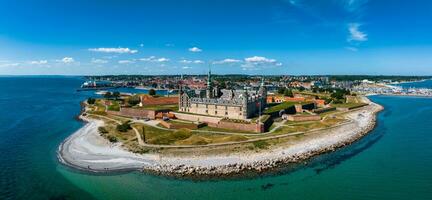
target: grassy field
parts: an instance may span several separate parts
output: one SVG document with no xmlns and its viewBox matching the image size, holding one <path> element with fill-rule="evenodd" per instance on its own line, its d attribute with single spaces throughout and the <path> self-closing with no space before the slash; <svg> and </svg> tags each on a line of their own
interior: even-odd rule
<svg viewBox="0 0 432 200">
<path fill-rule="evenodd" d="M 136 138 L 136 136 L 135 132 L 131 129 L 126 132 L 121 132 L 116 129 L 116 128 L 118 124 L 116 122 L 112 121 L 106 120 L 103 118 L 99 118 L 99 119 L 104 121 L 105 123 L 106 124 L 102 127 L 107 131 L 105 133 L 99 132 L 101 135 L 109 140 L 115 138 L 116 141 L 119 142 L 125 143 Z"/>
<path fill-rule="evenodd" d="M 119 102 L 112 100 L 110 100 L 111 104 L 112 105 L 109 105 L 107 109 L 111 111 L 120 111 L 120 106 Z"/>
<path fill-rule="evenodd" d="M 227 129 L 212 127 L 206 126 L 204 126 L 198 129 L 199 130 L 211 131 L 220 132 L 224 132 L 233 133 L 231 132 L 238 133 L 254 133 L 256 132 L 245 131 L 235 130 Z"/>
<path fill-rule="evenodd" d="M 344 119 L 340 117 L 336 117 L 332 118 L 333 117 L 329 117 L 321 121 L 307 122 L 293 122 L 289 121 L 285 123 L 285 126 L 282 126 L 273 132 L 273 134 L 283 134 L 287 133 L 304 132 L 317 129 L 327 128 L 335 125 L 344 121 Z"/>
<path fill-rule="evenodd" d="M 202 132 L 194 132 L 188 129 L 170 130 L 164 130 L 142 124 L 135 123 L 137 124 L 132 125 L 137 128 L 142 135 L 144 129 L 145 142 L 151 144 L 170 145 L 199 145 L 206 144 L 227 142 L 238 141 L 242 141 L 247 140 L 247 137 L 243 136 L 218 134 Z"/>
<path fill-rule="evenodd" d="M 317 96 L 321 98 L 326 98 L 330 97 L 330 94 L 326 93 L 316 93 L 304 91 L 302 92 L 296 91 L 298 92 L 294 92 L 294 93 L 306 95 L 313 96 Z"/>
<path fill-rule="evenodd" d="M 348 108 L 350 109 L 359 107 L 367 105 L 366 103 L 346 103 L 342 104 L 333 104 L 331 105 L 337 108 Z"/>
<path fill-rule="evenodd" d="M 176 120 L 171 120 L 167 121 L 168 123 L 175 124 L 183 125 L 186 124 L 192 124 L 194 123 L 190 121 Z"/>
<path fill-rule="evenodd" d="M 343 117 L 336 112 L 330 112 L 322 115 L 323 120 L 314 122 L 287 122 L 270 134 L 238 135 L 234 135 L 214 133 L 210 133 L 206 131 L 234 133 L 253 133 L 244 131 L 222 129 L 205 126 L 193 131 L 188 129 L 168 130 L 150 126 L 140 123 L 132 123 L 132 126 L 138 130 L 145 143 L 159 145 L 200 145 L 233 142 L 242 141 L 274 135 L 286 134 L 300 132 L 306 132 L 312 130 L 330 127 L 344 121 Z M 106 133 L 100 134 L 111 141 L 114 137 L 117 142 L 121 142 L 123 146 L 133 152 L 141 153 L 156 149 L 146 148 L 139 146 L 134 130 L 131 129 L 126 132 L 119 132 L 116 128 L 118 123 L 114 121 L 105 119 L 104 116 L 118 121 L 118 122 L 123 123 L 131 119 L 123 117 L 107 115 L 105 111 L 106 106 L 101 100 L 97 100 L 95 104 L 88 107 L 92 109 L 90 113 L 99 114 L 103 116 L 90 116 L 105 121 L 104 129 Z M 286 109 L 294 105 L 299 102 L 286 102 L 274 106 L 270 108 L 270 112 L 276 112 L 282 109 Z M 255 149 L 265 149 L 271 144 L 257 142 L 246 146 Z M 171 120 L 170 123 L 177 124 L 188 124 L 193 122 L 177 120 Z M 166 105 L 164 106 L 157 106 L 153 109 L 159 109 L 171 107 L 176 109 L 178 105 Z M 349 107 L 363 104 L 358 102 L 353 102 L 340 105 Z M 108 108 L 109 110 L 114 109 L 120 104 L 113 103 Z M 263 116 L 264 119 L 270 116 Z M 271 129 L 275 128 L 274 124 Z M 300 135 L 294 137 L 300 137 Z"/>
<path fill-rule="evenodd" d="M 149 106 L 144 105 L 143 107 L 139 107 L 139 108 L 151 110 L 167 110 L 178 111 L 179 107 L 178 108 L 178 104 L 169 104 L 167 105 L 147 105 Z"/>
<path fill-rule="evenodd" d="M 294 106 L 296 104 L 300 104 L 298 103 L 302 104 L 302 102 L 284 102 L 282 103 L 281 103 L 277 105 L 270 107 L 263 112 L 266 114 L 270 114 L 275 112 L 279 112 L 280 110 L 284 110 L 289 108 L 290 107 Z"/>
</svg>

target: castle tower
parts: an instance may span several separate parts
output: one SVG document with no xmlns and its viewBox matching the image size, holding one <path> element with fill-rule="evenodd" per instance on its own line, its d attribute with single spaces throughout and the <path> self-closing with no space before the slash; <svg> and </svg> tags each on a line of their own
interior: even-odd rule
<svg viewBox="0 0 432 200">
<path fill-rule="evenodd" d="M 242 112 L 241 110 L 243 118 L 245 119 L 249 117 L 249 112 L 248 108 L 249 104 L 248 100 L 249 96 L 246 90 L 241 94 L 242 100 L 241 98 L 242 104 Z"/>
<path fill-rule="evenodd" d="M 185 104 L 183 96 L 183 75 L 182 73 L 180 79 L 178 83 L 179 89 L 178 93 L 179 97 L 179 111 L 184 111 L 185 107 L 184 109 Z"/>
<path fill-rule="evenodd" d="M 213 92 L 212 89 L 211 73 L 211 69 L 209 68 L 207 80 L 206 96 L 207 98 L 211 98 L 213 97 L 212 92 Z"/>
<path fill-rule="evenodd" d="M 260 87 L 258 93 L 260 97 L 261 103 L 261 108 L 264 108 L 266 104 L 267 95 L 267 91 L 264 84 L 264 77 L 262 77 Z"/>
</svg>

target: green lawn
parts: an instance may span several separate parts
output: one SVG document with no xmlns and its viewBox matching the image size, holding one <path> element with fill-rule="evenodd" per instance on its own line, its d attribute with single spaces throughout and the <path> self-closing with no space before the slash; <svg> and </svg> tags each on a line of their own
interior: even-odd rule
<svg viewBox="0 0 432 200">
<path fill-rule="evenodd" d="M 237 133 L 254 133 L 256 132 L 244 131 L 236 130 L 226 129 L 218 128 L 214 127 L 204 126 L 198 129 L 199 130 L 211 131 L 220 132 Z"/>
<path fill-rule="evenodd" d="M 283 110 L 288 109 L 288 108 L 300 103 L 300 104 L 303 102 L 284 102 L 282 103 L 281 103 L 277 105 L 270 107 L 266 110 L 263 112 L 266 114 L 270 114 L 276 112 L 280 112 L 278 111 Z"/>
<path fill-rule="evenodd" d="M 109 105 L 107 109 L 111 111 L 120 111 L 120 104 L 116 101 L 111 101 L 111 105 L 110 106 Z"/>
<path fill-rule="evenodd" d="M 138 107 L 140 108 L 152 110 L 167 110 L 178 111 L 178 104 L 170 104 L 168 105 L 147 105 L 149 106 L 144 105 L 143 107 Z"/>
<path fill-rule="evenodd" d="M 189 121 L 174 120 L 171 120 L 167 121 L 168 123 L 175 124 L 183 125 L 186 124 L 193 124 L 193 122 Z"/>
<path fill-rule="evenodd" d="M 333 104 L 331 105 L 337 108 L 347 108 L 352 109 L 350 108 L 355 108 L 367 105 L 366 103 L 346 103 L 342 104 Z"/>
</svg>

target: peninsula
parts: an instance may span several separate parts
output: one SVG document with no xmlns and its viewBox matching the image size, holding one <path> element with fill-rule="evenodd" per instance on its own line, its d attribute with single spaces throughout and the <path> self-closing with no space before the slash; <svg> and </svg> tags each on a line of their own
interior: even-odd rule
<svg viewBox="0 0 432 200">
<path fill-rule="evenodd" d="M 209 71 L 208 76 L 202 81 L 206 81 L 205 87 L 191 89 L 187 79 L 178 80 L 179 93 L 168 96 L 157 95 L 150 89 L 148 94 L 128 94 L 105 92 L 101 98 L 90 98 L 83 103 L 83 111 L 79 118 L 87 122 L 86 125 L 70 136 L 58 148 L 58 158 L 64 164 L 84 171 L 101 172 L 115 172 L 142 171 L 169 176 L 184 177 L 216 177 L 235 176 L 247 173 L 261 173 L 293 163 L 302 162 L 316 155 L 332 151 L 358 140 L 374 128 L 376 119 L 376 113 L 384 109 L 379 105 L 372 102 L 365 96 L 355 94 L 344 88 L 327 88 L 314 86 L 309 88 L 293 87 L 284 87 L 274 91 L 268 91 L 273 84 L 262 77 L 256 79 L 256 87 L 248 89 L 220 89 L 221 81 L 213 80 Z"/>
</svg>

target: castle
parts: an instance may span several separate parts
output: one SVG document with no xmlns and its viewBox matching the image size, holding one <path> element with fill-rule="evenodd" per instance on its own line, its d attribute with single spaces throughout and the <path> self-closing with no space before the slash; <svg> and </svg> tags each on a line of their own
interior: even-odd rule
<svg viewBox="0 0 432 200">
<path fill-rule="evenodd" d="M 196 114 L 223 117 L 233 119 L 247 119 L 256 116 L 256 114 L 264 110 L 266 104 L 267 92 L 262 79 L 261 85 L 258 91 L 236 90 L 224 89 L 220 90 L 217 86 L 213 87 L 211 79 L 211 72 L 209 69 L 207 81 L 207 88 L 204 90 L 190 90 L 184 91 L 180 85 L 179 110 L 180 112 L 184 112 Z"/>
</svg>

